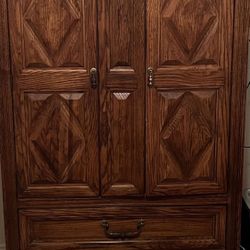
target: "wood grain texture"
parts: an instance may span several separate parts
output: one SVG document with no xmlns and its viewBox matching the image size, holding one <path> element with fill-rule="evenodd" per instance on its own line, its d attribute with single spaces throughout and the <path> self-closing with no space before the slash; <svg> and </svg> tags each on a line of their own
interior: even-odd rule
<svg viewBox="0 0 250 250">
<path fill-rule="evenodd" d="M 230 197 L 226 194 L 214 194 L 210 195 L 198 196 L 197 195 L 169 197 L 151 197 L 146 199 L 143 197 L 132 197 L 124 199 L 123 197 L 119 198 L 115 197 L 111 198 L 107 197 L 101 199 L 97 198 L 92 198 L 84 199 L 80 198 L 68 199 L 45 199 L 31 198 L 19 199 L 18 206 L 19 209 L 36 209 L 65 208 L 89 208 L 93 207 L 93 203 L 96 208 L 111 207 L 122 207 L 127 206 L 131 207 L 146 206 L 184 206 L 210 206 L 219 204 L 222 205 L 226 205 L 230 202 Z"/>
<path fill-rule="evenodd" d="M 145 56 L 144 49 L 145 41 L 144 34 L 145 30 L 144 25 L 144 0 L 101 0 L 98 5 L 99 11 L 99 48 L 100 70 L 100 130 L 102 195 L 109 196 L 143 195 L 144 191 L 144 110 L 144 73 L 145 75 L 144 60 Z"/>
<path fill-rule="evenodd" d="M 85 249 L 89 246 L 105 249 L 107 245 L 113 245 L 115 250 L 117 245 L 122 249 L 133 249 L 126 246 L 126 243 L 132 243 L 134 249 L 142 249 L 143 246 L 151 246 L 151 249 L 157 249 L 168 246 L 169 249 L 179 248 L 183 246 L 190 248 L 198 248 L 205 247 L 222 248 L 225 243 L 225 207 L 217 206 L 207 208 L 203 207 L 145 207 L 101 208 L 66 210 L 22 210 L 20 213 L 20 232 L 22 232 L 21 250 L 32 249 L 50 249 L 50 247 L 57 249 L 62 249 L 80 246 Z M 101 224 L 104 219 L 110 223 L 111 230 L 116 232 L 134 231 L 138 221 L 142 219 L 145 224 L 139 237 L 133 240 L 114 240 L 107 238 Z"/>
<path fill-rule="evenodd" d="M 218 118 L 215 112 L 221 104 L 220 99 L 221 95 L 221 91 L 216 89 L 190 90 L 159 90 L 157 96 L 158 100 L 154 102 L 158 108 L 158 111 L 152 111 L 152 130 L 155 131 L 160 127 L 159 133 L 153 135 L 159 146 L 159 151 L 154 150 L 154 165 L 159 167 L 155 168 L 155 173 L 150 172 L 148 185 L 152 185 L 150 188 L 156 192 L 161 193 L 164 188 L 166 194 L 176 194 L 180 193 L 185 194 L 195 193 L 218 192 L 225 181 L 225 170 L 217 165 L 216 154 L 218 150 L 218 134 L 223 128 L 221 123 L 219 129 Z M 157 179 L 149 179 L 156 177 L 157 175 Z"/>
<path fill-rule="evenodd" d="M 13 124 L 12 93 L 11 70 L 9 47 L 8 19 L 7 10 L 7 1 L 0 1 L 0 14 L 1 18 L 0 23 L 0 35 L 1 39 L 0 46 L 0 165 L 2 178 L 4 205 L 4 214 L 6 249 L 9 250 L 15 250 L 19 249 L 19 239 L 18 224 L 17 203 L 16 176 L 14 143 Z"/>
<path fill-rule="evenodd" d="M 167 1 L 161 0 L 163 1 L 148 1 L 148 20 L 151 26 L 155 30 L 148 29 L 150 30 L 149 35 L 152 40 L 148 42 L 154 56 L 156 58 L 151 57 L 152 62 L 149 64 L 157 68 L 165 68 L 165 70 L 180 67 L 192 69 L 199 68 L 217 68 L 221 66 L 223 67 L 223 58 L 222 53 L 224 46 L 221 37 L 224 28 L 222 11 L 227 1 L 195 1 L 191 0 Z"/>
<path fill-rule="evenodd" d="M 84 55 L 87 48 L 86 46 L 85 25 L 85 7 L 80 0 L 64 1 L 56 0 L 58 1 L 48 1 L 47 4 L 37 0 L 31 1 L 22 1 L 23 21 L 23 35 L 24 57 L 25 67 L 29 68 L 54 67 L 63 67 L 67 66 L 84 67 L 85 61 Z"/>
<path fill-rule="evenodd" d="M 99 195 L 98 120 L 98 91 L 90 87 L 89 70 L 97 65 L 96 35 L 92 30 L 97 28 L 96 18 L 96 2 L 88 0 L 63 1 L 53 0 L 39 1 L 10 1 L 10 30 L 12 34 L 11 39 L 14 70 L 15 116 L 16 134 L 16 156 L 18 169 L 19 189 L 19 196 L 69 197 L 94 196 Z"/>
<path fill-rule="evenodd" d="M 231 114 L 230 125 L 230 155 L 229 160 L 230 172 L 230 176 L 229 180 L 230 184 L 230 189 L 229 191 L 231 199 L 229 210 L 230 215 L 227 223 L 228 235 L 227 247 L 231 250 L 239 249 L 241 234 L 241 215 L 242 193 L 242 174 L 244 161 L 243 159 L 244 147 L 245 115 L 246 97 L 247 77 L 248 47 L 249 28 L 248 24 L 248 20 L 250 20 L 250 1 L 236 0 L 235 3 L 234 44 L 233 53 L 232 76 Z"/>
<path fill-rule="evenodd" d="M 131 250 L 199 249 L 234 250 L 239 249 L 239 237 L 242 165 L 242 149 L 244 134 L 244 116 L 247 49 L 247 26 L 250 19 L 250 4 L 247 0 L 45 0 L 5 0 L 0 2 L 0 36 L 4 38 L 0 45 L 0 64 L 1 68 L 0 89 L 0 116 L 1 162 L 5 200 L 7 250 L 66 250 L 70 249 Z M 100 224 L 103 219 L 109 220 L 111 231 L 135 231 L 138 220 L 144 219 L 145 225 L 139 238 L 132 240 L 112 240 L 107 238 Z M 98 68 L 99 88 L 91 88 L 89 72 L 92 67 Z M 146 68 L 153 67 L 153 86 L 147 86 Z M 8 38 L 6 1 L 9 6 L 9 18 L 10 38 Z M 13 90 L 10 79 L 10 64 L 13 69 Z M 12 64 L 9 63 L 9 42 L 11 46 Z"/>
<path fill-rule="evenodd" d="M 230 74 L 232 38 L 232 16 L 231 7 L 234 1 L 148 1 L 147 10 L 147 67 L 152 67 L 154 71 L 153 87 L 147 89 L 147 195 L 165 195 L 219 193 L 227 192 L 227 166 L 228 144 L 229 94 L 230 84 L 229 78 Z"/>
</svg>

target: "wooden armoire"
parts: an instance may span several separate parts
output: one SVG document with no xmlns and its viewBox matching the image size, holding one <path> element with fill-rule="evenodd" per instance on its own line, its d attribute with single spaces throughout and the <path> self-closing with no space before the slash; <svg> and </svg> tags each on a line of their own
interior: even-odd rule
<svg viewBox="0 0 250 250">
<path fill-rule="evenodd" d="M 0 0 L 0 65 L 1 71 L 0 86 L 1 162 L 4 199 L 7 250 L 177 250 L 181 249 L 234 250 L 239 249 L 242 170 L 247 53 L 247 36 L 250 8 L 250 0 Z"/>
</svg>

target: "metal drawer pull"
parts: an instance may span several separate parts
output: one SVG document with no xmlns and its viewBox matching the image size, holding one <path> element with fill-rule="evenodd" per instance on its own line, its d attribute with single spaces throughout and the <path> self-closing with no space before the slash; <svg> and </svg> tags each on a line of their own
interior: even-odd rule
<svg viewBox="0 0 250 250">
<path fill-rule="evenodd" d="M 114 232 L 110 231 L 110 227 L 108 221 L 104 220 L 101 224 L 104 229 L 105 234 L 108 238 L 113 239 L 122 239 L 120 240 L 131 239 L 137 238 L 141 235 L 142 231 L 142 227 L 143 228 L 145 224 L 143 220 L 140 220 L 137 225 L 137 230 L 133 232 Z"/>
</svg>

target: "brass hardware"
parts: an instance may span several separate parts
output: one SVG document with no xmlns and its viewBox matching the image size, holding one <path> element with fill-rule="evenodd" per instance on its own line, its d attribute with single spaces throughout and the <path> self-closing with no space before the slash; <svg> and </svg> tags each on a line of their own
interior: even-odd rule
<svg viewBox="0 0 250 250">
<path fill-rule="evenodd" d="M 92 88 L 96 88 L 98 84 L 97 81 L 98 81 L 97 78 L 97 69 L 95 68 L 91 68 L 90 71 L 90 80 Z"/>
<path fill-rule="evenodd" d="M 154 71 L 152 67 L 150 67 L 147 69 L 148 81 L 148 86 L 152 86 L 153 85 L 154 75 Z"/>
<path fill-rule="evenodd" d="M 137 228 L 137 230 L 133 232 L 114 232 L 110 231 L 110 227 L 108 221 L 104 220 L 102 221 L 101 225 L 104 229 L 105 234 L 108 238 L 113 239 L 122 239 L 120 240 L 131 239 L 137 238 L 141 235 L 142 231 L 142 227 L 143 228 L 145 224 L 143 220 L 141 219 L 142 220 L 138 221 Z"/>
</svg>

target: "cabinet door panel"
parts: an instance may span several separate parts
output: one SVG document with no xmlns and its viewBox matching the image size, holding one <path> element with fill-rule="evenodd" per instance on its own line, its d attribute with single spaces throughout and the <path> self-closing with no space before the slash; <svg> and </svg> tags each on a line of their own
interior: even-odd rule
<svg viewBox="0 0 250 250">
<path fill-rule="evenodd" d="M 233 2 L 226 0 L 221 1 L 215 0 L 159 0 L 155 1 L 149 0 L 147 7 L 147 26 L 148 32 L 147 65 L 153 68 L 153 86 L 147 89 L 147 195 L 170 195 L 215 193 L 226 192 L 227 141 L 228 129 L 227 125 L 229 108 L 228 101 L 230 81 L 230 70 L 231 60 L 230 56 L 232 45 L 232 10 Z"/>
<path fill-rule="evenodd" d="M 46 197 L 59 196 L 63 197 L 78 196 L 96 196 L 99 192 L 98 138 L 98 91 L 91 88 L 89 77 L 89 71 L 91 67 L 96 67 L 96 34 L 92 31 L 97 29 L 96 18 L 96 2 L 91 0 L 47 0 L 43 1 L 35 0 L 11 0 L 9 9 L 10 15 L 10 25 L 14 75 L 15 122 L 16 152 L 20 196 L 32 196 Z"/>
<path fill-rule="evenodd" d="M 100 109 L 101 115 L 100 124 L 101 148 L 102 195 L 107 196 L 142 195 L 144 191 L 144 77 L 145 71 L 144 67 L 145 63 L 144 46 L 144 0 L 99 0 L 99 24 L 100 68 L 100 82 L 101 86 L 100 95 Z"/>
</svg>

